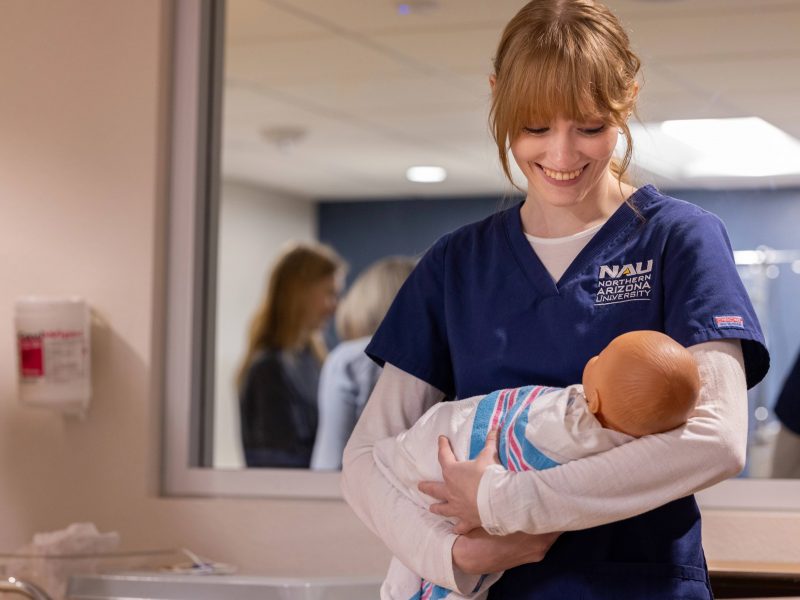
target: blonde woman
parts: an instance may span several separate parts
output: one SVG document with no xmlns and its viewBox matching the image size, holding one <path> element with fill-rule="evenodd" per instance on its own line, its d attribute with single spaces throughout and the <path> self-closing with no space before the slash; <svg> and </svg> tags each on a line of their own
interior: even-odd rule
<svg viewBox="0 0 800 600">
<path fill-rule="evenodd" d="M 265 296 L 251 323 L 247 350 L 238 374 L 241 432 L 245 460 L 247 467 L 308 468 L 317 428 L 317 388 L 321 366 L 327 353 L 320 331 L 335 311 L 343 262 L 331 248 L 323 245 L 302 244 L 289 247 L 277 259 L 270 273 Z"/>
<path fill-rule="evenodd" d="M 523 6 L 502 33 L 489 82 L 492 90 L 491 125 L 504 171 L 514 159 L 525 178 L 525 202 L 443 236 L 418 263 L 365 351 L 385 367 L 345 450 L 342 484 L 346 500 L 405 566 L 436 585 L 468 595 L 488 572 L 506 571 L 489 592 L 489 600 L 620 600 L 708 600 L 712 598 L 701 540 L 701 517 L 692 493 L 740 472 L 744 463 L 747 422 L 747 388 L 762 380 L 770 361 L 755 314 L 735 267 L 724 227 L 717 217 L 647 185 L 637 188 L 623 181 L 633 144 L 627 120 L 635 108 L 640 63 L 620 22 L 606 6 L 592 0 L 535 0 Z M 419 490 L 437 500 L 427 511 L 396 491 L 375 465 L 374 444 L 408 429 L 433 403 L 536 383 L 562 387 L 580 379 L 583 365 L 619 334 L 640 329 L 662 331 L 689 349 L 698 362 L 701 381 L 700 399 L 686 424 L 672 431 L 644 437 L 609 451 L 543 471 L 511 472 L 491 460 L 455 460 L 445 437 L 438 444 L 444 482 L 422 482 Z M 620 162 L 612 159 L 620 135 L 629 149 Z M 458 533 L 437 514 L 457 522 Z"/>
<path fill-rule="evenodd" d="M 335 320 L 337 334 L 342 341 L 330 354 L 324 364 L 320 378 L 319 397 L 319 425 L 310 468 L 320 470 L 341 470 L 342 454 L 346 443 L 380 374 L 380 368 L 363 352 L 384 317 L 401 286 L 413 269 L 416 260 L 404 257 L 390 257 L 378 261 L 365 270 L 354 282 L 342 300 L 337 310 Z"/>
</svg>

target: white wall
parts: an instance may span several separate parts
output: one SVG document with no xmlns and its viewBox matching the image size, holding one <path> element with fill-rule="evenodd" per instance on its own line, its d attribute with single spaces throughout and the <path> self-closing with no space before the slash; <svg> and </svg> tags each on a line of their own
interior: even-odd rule
<svg viewBox="0 0 800 600">
<path fill-rule="evenodd" d="M 389 555 L 341 502 L 243 499 L 164 499 L 157 496 L 160 397 L 156 385 L 161 324 L 157 323 L 164 202 L 164 59 L 166 55 L 164 5 L 160 0 L 4 0 L 0 6 L 0 354 L 0 550 L 14 549 L 36 532 L 61 528 L 76 520 L 92 520 L 103 530 L 119 530 L 126 549 L 185 546 L 216 559 L 237 564 L 245 571 L 272 574 L 371 574 L 381 572 Z M 94 399 L 88 421 L 76 422 L 18 407 L 15 397 L 15 358 L 11 315 L 14 297 L 32 293 L 84 295 L 106 322 L 94 330 Z M 800 521 L 797 514 L 717 513 L 706 515 L 706 540 L 710 559 L 800 560 Z"/>
<path fill-rule="evenodd" d="M 235 376 L 246 347 L 247 332 L 252 316 L 263 298 L 271 264 L 286 241 L 313 241 L 316 234 L 314 204 L 309 201 L 283 196 L 238 182 L 227 181 L 222 184 L 221 194 L 217 298 L 214 437 L 214 465 L 226 468 L 240 468 L 243 464 L 240 439 L 238 401 L 235 384 Z"/>
<path fill-rule="evenodd" d="M 119 530 L 125 548 L 187 547 L 250 572 L 289 574 L 371 573 L 382 570 L 388 558 L 342 502 L 199 499 L 162 499 L 157 496 L 160 399 L 156 385 L 161 324 L 155 321 L 161 289 L 160 273 L 166 166 L 163 134 L 165 130 L 166 3 L 159 0 L 3 0 L 0 4 L 0 308 L 0 551 L 9 551 L 28 541 L 34 532 L 57 529 L 79 520 L 95 521 L 102 530 Z M 94 398 L 87 421 L 75 422 L 17 406 L 12 312 L 14 298 L 28 293 L 84 295 L 106 323 L 93 331 Z"/>
</svg>

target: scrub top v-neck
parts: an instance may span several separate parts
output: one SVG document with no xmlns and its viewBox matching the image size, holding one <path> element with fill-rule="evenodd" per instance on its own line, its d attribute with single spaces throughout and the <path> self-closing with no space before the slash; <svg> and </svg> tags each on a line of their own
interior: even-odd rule
<svg viewBox="0 0 800 600">
<path fill-rule="evenodd" d="M 549 238 L 533 236 L 525 231 L 524 235 L 552 278 L 554 282 L 558 282 L 574 260 L 605 222 L 605 220 L 595 225 L 578 233 L 561 237 Z"/>
<path fill-rule="evenodd" d="M 597 231 L 588 243 L 573 260 L 556 283 L 555 283 L 539 257 L 533 250 L 529 241 L 525 236 L 521 215 L 522 203 L 516 209 L 505 212 L 505 227 L 512 249 L 521 269 L 539 294 L 543 296 L 558 295 L 574 273 L 580 270 L 599 248 L 606 244 L 622 228 L 637 217 L 628 203 L 624 201 Z M 636 202 L 636 195 L 650 191 L 643 188 L 634 192 L 627 202 Z"/>
</svg>

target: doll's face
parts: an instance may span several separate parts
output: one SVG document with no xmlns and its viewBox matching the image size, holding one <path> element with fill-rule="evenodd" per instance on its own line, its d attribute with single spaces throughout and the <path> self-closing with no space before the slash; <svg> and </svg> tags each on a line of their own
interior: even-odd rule
<svg viewBox="0 0 800 600">
<path fill-rule="evenodd" d="M 623 423 L 624 419 L 622 415 L 618 415 L 619 407 L 618 398 L 612 393 L 613 387 L 608 380 L 614 368 L 613 363 L 619 359 L 619 353 L 614 350 L 613 343 L 607 347 L 598 355 L 591 358 L 585 366 L 582 379 L 586 399 L 589 409 L 597 418 L 603 426 L 628 433 L 627 428 Z"/>
</svg>

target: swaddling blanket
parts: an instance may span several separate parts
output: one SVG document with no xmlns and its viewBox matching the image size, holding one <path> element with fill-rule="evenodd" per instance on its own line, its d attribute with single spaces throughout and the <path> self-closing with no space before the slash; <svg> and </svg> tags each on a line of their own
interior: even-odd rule
<svg viewBox="0 0 800 600">
<path fill-rule="evenodd" d="M 437 404 L 430 409 L 408 430 L 393 438 L 387 438 L 376 443 L 373 452 L 376 464 L 387 479 L 398 489 L 413 501 L 426 508 L 436 500 L 420 492 L 416 485 L 421 481 L 441 481 L 442 477 L 437 455 L 437 438 L 441 435 L 448 436 L 457 460 L 474 459 L 483 448 L 489 431 L 498 430 L 498 457 L 503 467 L 511 471 L 542 470 L 613 448 L 632 440 L 631 436 L 602 427 L 588 408 L 581 384 L 564 388 L 536 386 L 498 390 L 487 395 Z M 440 598 L 478 600 L 486 597 L 490 585 L 499 579 L 501 573 L 485 575 L 471 594 L 461 595 L 423 580 L 394 558 L 381 590 L 381 600 L 434 600 Z"/>
</svg>

